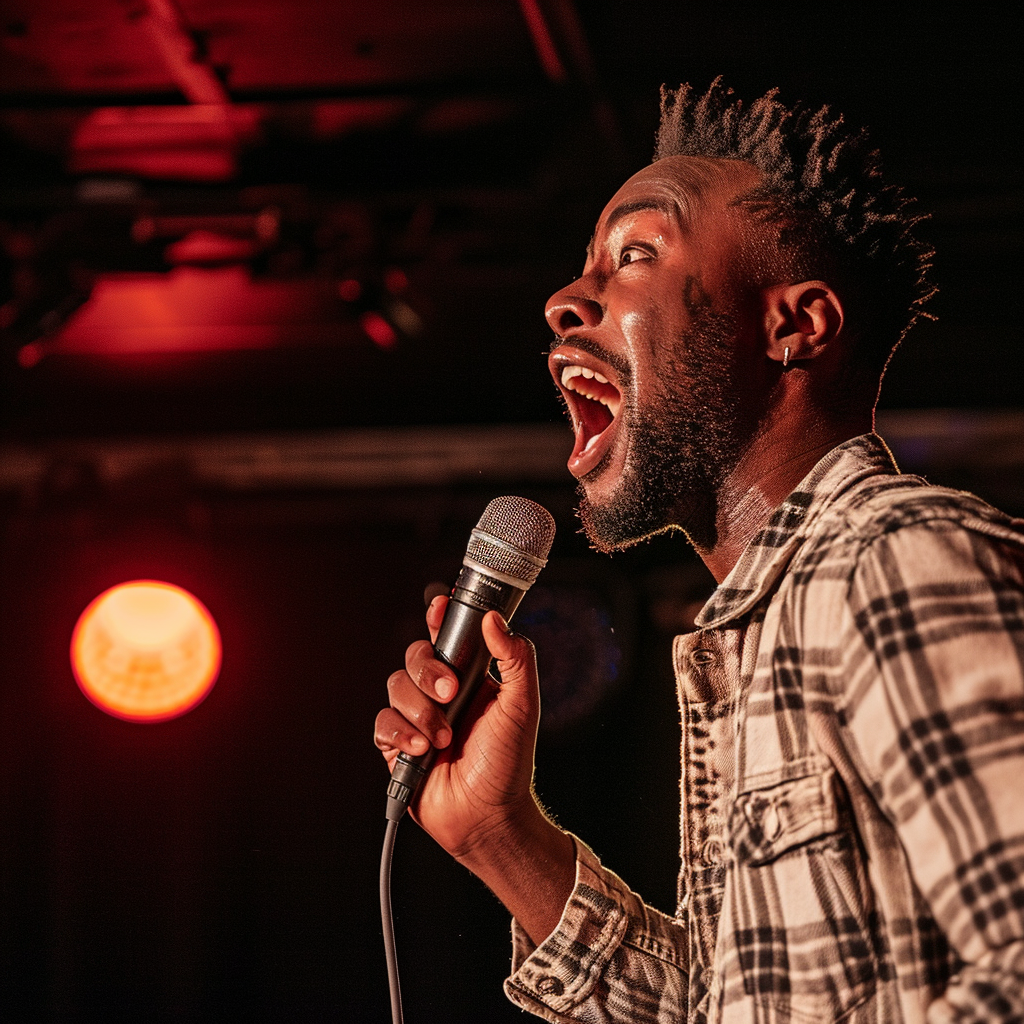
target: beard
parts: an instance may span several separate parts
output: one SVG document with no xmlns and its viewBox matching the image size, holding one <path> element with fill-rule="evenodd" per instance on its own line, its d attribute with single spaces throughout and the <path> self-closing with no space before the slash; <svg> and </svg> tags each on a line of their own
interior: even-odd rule
<svg viewBox="0 0 1024 1024">
<path fill-rule="evenodd" d="M 673 347 L 674 354 L 664 361 L 663 385 L 647 408 L 638 410 L 630 401 L 626 406 L 629 452 L 614 498 L 597 506 L 588 499 L 585 484 L 604 470 L 611 454 L 578 483 L 579 515 L 591 545 L 603 552 L 622 550 L 660 533 L 681 529 L 699 550 L 711 550 L 717 539 L 718 491 L 723 481 L 736 464 L 757 425 L 749 409 L 744 413 L 736 366 L 738 319 L 736 309 L 714 312 L 708 302 L 693 303 L 691 328 Z"/>
</svg>

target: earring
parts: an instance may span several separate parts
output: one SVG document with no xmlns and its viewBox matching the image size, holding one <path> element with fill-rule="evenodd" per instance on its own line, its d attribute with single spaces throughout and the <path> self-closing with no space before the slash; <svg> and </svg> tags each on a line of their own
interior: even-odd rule
<svg viewBox="0 0 1024 1024">
<path fill-rule="evenodd" d="M 790 347 L 786 346 L 784 350 L 784 355 L 782 365 L 784 369 L 788 367 L 790 358 Z"/>
</svg>

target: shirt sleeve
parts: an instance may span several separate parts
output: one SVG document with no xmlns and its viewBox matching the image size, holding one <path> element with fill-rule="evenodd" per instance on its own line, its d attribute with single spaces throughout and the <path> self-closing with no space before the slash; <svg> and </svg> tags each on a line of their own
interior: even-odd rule
<svg viewBox="0 0 1024 1024">
<path fill-rule="evenodd" d="M 848 603 L 850 648 L 846 653 L 846 724 L 849 738 L 880 807 L 896 828 L 914 884 L 964 966 L 928 1010 L 929 1024 L 1024 1021 L 1024 595 L 1021 539 L 1011 531 L 939 520 L 914 524 L 877 537 L 862 553 L 852 580 Z"/>
<path fill-rule="evenodd" d="M 592 850 L 573 836 L 577 853 L 575 885 L 556 929 L 537 948 L 514 920 L 512 973 L 505 983 L 506 994 L 518 1007 L 551 1022 L 582 1021 L 604 1024 L 666 1024 L 686 1019 L 687 979 L 686 926 L 646 905 L 617 875 L 602 866 Z"/>
</svg>

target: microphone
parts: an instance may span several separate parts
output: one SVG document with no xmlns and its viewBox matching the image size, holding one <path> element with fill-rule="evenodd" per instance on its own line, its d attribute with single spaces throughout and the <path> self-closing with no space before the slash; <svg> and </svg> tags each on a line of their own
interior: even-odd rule
<svg viewBox="0 0 1024 1024">
<path fill-rule="evenodd" d="M 471 535 L 467 551 L 434 646 L 435 656 L 453 669 L 460 684 L 455 698 L 442 710 L 452 728 L 487 674 L 491 656 L 482 637 L 481 622 L 487 611 L 496 610 L 508 621 L 546 563 L 555 532 L 555 521 L 544 507 L 523 497 L 503 496 L 490 501 Z M 404 814 L 435 759 L 437 748 L 431 748 L 426 754 L 413 756 L 403 752 L 398 755 L 388 788 L 387 819 L 397 822 Z"/>
</svg>

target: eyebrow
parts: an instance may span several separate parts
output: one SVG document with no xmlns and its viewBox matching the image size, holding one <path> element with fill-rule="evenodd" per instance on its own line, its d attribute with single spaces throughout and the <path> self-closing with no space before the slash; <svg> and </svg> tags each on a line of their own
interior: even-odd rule
<svg viewBox="0 0 1024 1024">
<path fill-rule="evenodd" d="M 604 229 L 607 234 L 620 220 L 634 213 L 652 210 L 660 212 L 681 222 L 684 220 L 684 213 L 677 202 L 664 198 L 651 198 L 627 202 L 619 205 L 609 214 Z M 594 236 L 591 236 L 586 248 L 586 254 L 588 259 L 593 257 L 593 248 Z"/>
</svg>

